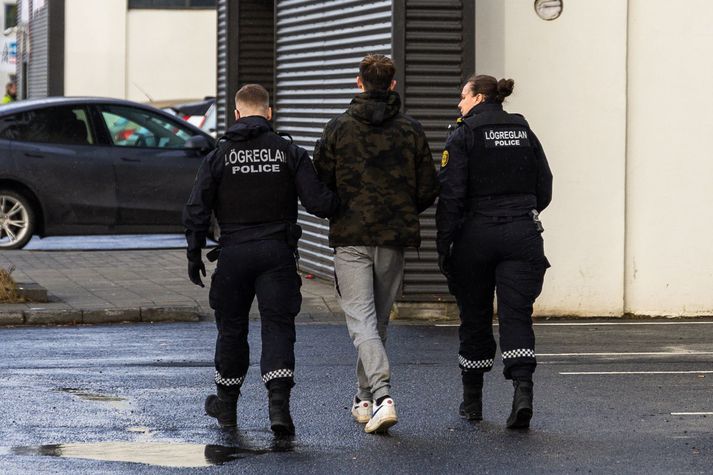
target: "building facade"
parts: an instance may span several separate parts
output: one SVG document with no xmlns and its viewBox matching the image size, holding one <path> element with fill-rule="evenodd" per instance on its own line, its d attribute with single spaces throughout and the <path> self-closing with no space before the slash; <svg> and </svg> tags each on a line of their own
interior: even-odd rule
<svg viewBox="0 0 713 475">
<path fill-rule="evenodd" d="M 524 114 L 540 137 L 555 176 L 553 204 L 543 214 L 547 255 L 552 264 L 535 312 L 542 315 L 619 316 L 629 314 L 671 316 L 713 315 L 713 246 L 709 246 L 713 195 L 707 182 L 712 166 L 704 139 L 713 124 L 707 110 L 713 99 L 705 87 L 713 77 L 711 29 L 713 4 L 704 0 L 677 2 L 674 14 L 665 0 L 604 0 L 595 2 L 563 1 L 559 17 L 548 21 L 537 14 L 537 2 L 519 0 L 391 1 L 218 0 L 218 88 L 224 126 L 228 125 L 233 91 L 246 82 L 261 81 L 273 89 L 277 128 L 293 135 L 295 141 L 310 151 L 325 122 L 345 109 L 356 89 L 353 84 L 359 58 L 369 52 L 391 53 L 399 66 L 399 91 L 404 96 L 405 110 L 425 123 L 435 157 L 442 151 L 446 125 L 456 117 L 460 82 L 473 71 L 515 79 L 515 93 L 507 100 L 506 109 Z M 402 299 L 439 301 L 448 298 L 434 261 L 432 210 L 424 218 L 424 246 L 409 253 Z M 326 240 L 327 223 L 303 214 L 302 268 L 328 277 L 331 271 L 331 253 Z"/>
<path fill-rule="evenodd" d="M 216 19 L 215 0 L 18 0 L 21 7 L 20 29 L 21 33 L 19 56 L 23 59 L 18 68 L 24 98 L 31 98 L 52 95 L 117 97 L 144 102 L 180 101 L 215 95 L 216 71 Z M 23 63 L 27 74 L 22 74 Z"/>
</svg>

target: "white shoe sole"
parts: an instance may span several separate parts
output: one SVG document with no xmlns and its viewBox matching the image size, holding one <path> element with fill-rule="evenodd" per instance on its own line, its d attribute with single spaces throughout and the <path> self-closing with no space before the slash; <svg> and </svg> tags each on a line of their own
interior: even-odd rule
<svg viewBox="0 0 713 475">
<path fill-rule="evenodd" d="M 395 425 L 398 421 L 398 416 L 388 416 L 383 418 L 379 421 L 378 425 L 376 424 L 371 427 L 367 424 L 365 428 L 365 432 L 370 433 L 374 433 L 385 432 L 391 427 Z"/>
<path fill-rule="evenodd" d="M 368 414 L 366 415 L 360 416 L 352 412 L 352 415 L 354 419 L 357 423 L 363 424 L 368 423 L 371 418 Z"/>
</svg>

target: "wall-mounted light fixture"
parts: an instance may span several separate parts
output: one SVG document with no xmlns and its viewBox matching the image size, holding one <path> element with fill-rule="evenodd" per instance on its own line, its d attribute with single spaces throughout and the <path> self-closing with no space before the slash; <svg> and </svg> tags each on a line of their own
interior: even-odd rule
<svg viewBox="0 0 713 475">
<path fill-rule="evenodd" d="M 534 5 L 535 11 L 540 18 L 547 21 L 551 21 L 557 19 L 561 15 L 563 8 L 563 0 L 535 0 Z"/>
</svg>

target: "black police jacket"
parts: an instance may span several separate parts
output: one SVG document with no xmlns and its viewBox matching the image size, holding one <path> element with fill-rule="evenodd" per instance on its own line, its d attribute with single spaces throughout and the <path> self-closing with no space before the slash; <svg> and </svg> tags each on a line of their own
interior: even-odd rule
<svg viewBox="0 0 713 475">
<path fill-rule="evenodd" d="M 547 207 L 551 200 L 552 188 L 552 175 L 542 146 L 522 115 L 506 113 L 499 103 L 487 101 L 476 106 L 458 121 L 458 126 L 448 139 L 443 156 L 439 178 L 441 189 L 436 217 L 437 229 L 437 247 L 439 254 L 448 254 L 450 246 L 455 238 L 464 218 L 478 214 L 489 216 L 526 216 L 533 208 L 540 212 Z"/>
<path fill-rule="evenodd" d="M 242 242 L 251 240 L 270 239 L 285 235 L 297 220 L 297 201 L 298 197 L 307 211 L 323 218 L 329 217 L 337 211 L 339 204 L 338 197 L 319 181 L 310 157 L 306 151 L 274 132 L 269 122 L 261 116 L 249 116 L 240 119 L 219 141 L 217 147 L 202 161 L 190 196 L 183 213 L 183 223 L 185 227 L 189 253 L 204 247 L 212 215 L 214 211 L 221 230 L 221 243 L 233 241 L 237 238 Z"/>
</svg>

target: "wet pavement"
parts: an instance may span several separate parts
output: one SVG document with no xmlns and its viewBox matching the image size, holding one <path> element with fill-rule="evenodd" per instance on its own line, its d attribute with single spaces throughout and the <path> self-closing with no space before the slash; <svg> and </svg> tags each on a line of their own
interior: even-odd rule
<svg viewBox="0 0 713 475">
<path fill-rule="evenodd" d="M 212 387 L 212 349 L 216 333 L 211 322 L 159 324 L 0 329 L 0 473 L 492 473 L 710 473 L 713 462 L 713 321 L 578 321 L 574 322 L 541 322 L 536 325 L 539 364 L 536 375 L 534 420 L 530 431 L 509 431 L 503 427 L 509 411 L 512 386 L 502 378 L 500 361 L 486 379 L 483 422 L 471 423 L 458 418 L 459 372 L 456 365 L 457 329 L 452 326 L 397 324 L 392 327 L 389 342 L 399 423 L 386 436 L 370 435 L 350 419 L 349 404 L 354 388 L 352 364 L 355 354 L 342 324 L 302 324 L 298 326 L 296 386 L 292 406 L 298 435 L 292 440 L 275 440 L 268 429 L 266 394 L 257 365 L 251 365 L 239 404 L 239 430 L 223 432 L 202 411 L 203 400 Z M 252 322 L 251 340 L 252 361 L 259 361 L 259 323 Z"/>
</svg>

